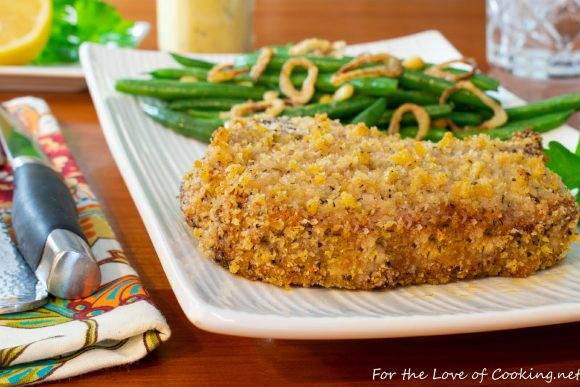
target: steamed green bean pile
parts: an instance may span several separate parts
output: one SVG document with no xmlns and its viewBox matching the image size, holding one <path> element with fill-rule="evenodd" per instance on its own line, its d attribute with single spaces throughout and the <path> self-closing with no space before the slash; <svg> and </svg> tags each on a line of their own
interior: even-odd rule
<svg viewBox="0 0 580 387">
<path fill-rule="evenodd" d="M 214 131 L 230 118 L 255 114 L 278 116 L 311 116 L 323 113 L 344 123 L 361 123 L 406 137 L 437 141 L 451 129 L 458 138 L 483 133 L 502 139 L 508 139 L 516 132 L 530 128 L 538 132 L 545 132 L 564 124 L 572 114 L 580 109 L 580 93 L 568 94 L 515 107 L 504 108 L 487 93 L 498 89 L 499 81 L 480 73 L 467 71 L 448 66 L 426 64 L 417 58 L 419 64 L 399 60 L 388 55 L 375 54 L 364 57 L 334 56 L 308 53 L 294 56 L 289 45 L 258 50 L 253 53 L 238 56 L 230 67 L 174 54 L 176 66 L 156 69 L 150 73 L 150 79 L 122 79 L 117 81 L 116 88 L 120 92 L 157 99 L 154 103 L 142 102 L 143 111 L 157 122 L 184 135 L 208 143 Z M 398 66 L 398 72 L 390 73 L 393 68 L 382 64 L 391 62 Z M 426 121 L 429 128 L 419 129 Z M 287 91 L 289 87 L 295 91 L 295 96 Z M 288 86 L 282 83 L 285 76 Z"/>
</svg>

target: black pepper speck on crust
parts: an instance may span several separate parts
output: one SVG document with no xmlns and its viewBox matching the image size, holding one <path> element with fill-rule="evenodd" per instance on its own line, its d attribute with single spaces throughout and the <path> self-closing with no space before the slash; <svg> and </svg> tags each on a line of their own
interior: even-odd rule
<svg viewBox="0 0 580 387">
<path fill-rule="evenodd" d="M 193 170 L 184 177 L 180 195 L 181 208 L 204 252 L 233 273 L 281 286 L 320 286 L 353 289 L 367 289 L 426 283 L 439 284 L 459 279 L 489 276 L 525 276 L 553 265 L 564 257 L 576 235 L 575 229 L 578 219 L 578 206 L 558 176 L 545 167 L 539 136 L 528 132 L 505 143 L 482 135 L 460 141 L 449 134 L 436 144 L 388 136 L 363 124 L 344 126 L 323 116 L 312 118 L 284 118 L 273 120 L 240 119 L 215 133 L 205 158 L 196 162 Z"/>
</svg>

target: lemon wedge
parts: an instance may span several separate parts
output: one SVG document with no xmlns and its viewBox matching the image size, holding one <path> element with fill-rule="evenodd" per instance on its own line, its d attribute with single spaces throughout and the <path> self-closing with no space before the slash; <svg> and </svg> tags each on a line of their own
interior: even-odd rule
<svg viewBox="0 0 580 387">
<path fill-rule="evenodd" d="M 50 33 L 52 16 L 52 0 L 0 0 L 0 65 L 19 65 L 29 63 L 38 55 L 45 45 L 48 39 Z"/>
</svg>

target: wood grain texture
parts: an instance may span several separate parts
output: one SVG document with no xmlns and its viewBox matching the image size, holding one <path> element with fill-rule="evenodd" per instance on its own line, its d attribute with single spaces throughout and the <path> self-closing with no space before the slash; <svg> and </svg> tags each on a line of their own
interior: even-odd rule
<svg viewBox="0 0 580 387">
<path fill-rule="evenodd" d="M 173 337 L 149 356 L 134 364 L 96 372 L 71 379 L 69 385 L 208 385 L 237 383 L 262 385 L 334 383 L 346 385 L 371 382 L 372 369 L 378 367 L 400 372 L 405 368 L 429 371 L 435 368 L 449 370 L 472 370 L 484 368 L 559 370 L 580 369 L 580 324 L 566 324 L 557 326 L 490 333 L 402 339 L 343 341 L 294 341 L 250 339 L 211 334 L 198 329 L 189 323 L 181 311 L 166 279 L 145 229 L 103 138 L 90 98 L 87 93 L 71 94 L 40 93 L 50 105 L 79 164 L 99 198 L 109 220 L 128 256 L 172 328 Z M 459 50 L 485 64 L 484 19 L 484 0 L 405 0 L 258 0 L 256 16 L 256 45 L 279 43 L 314 36 L 358 42 L 394 37 L 427 29 L 440 29 Z M 534 99 L 568 90 L 580 90 L 577 80 L 558 83 L 536 83 L 517 79 L 497 72 L 512 90 L 526 98 Z M 111 2 L 116 4 L 125 16 L 155 23 L 155 2 L 151 0 L 116 0 Z M 156 45 L 155 30 L 144 42 L 144 47 L 154 49 Z M 18 94 L 0 93 L 0 100 L 12 98 Z M 541 380 L 523 385 L 545 385 Z M 506 381 L 493 384 L 510 385 Z"/>
</svg>

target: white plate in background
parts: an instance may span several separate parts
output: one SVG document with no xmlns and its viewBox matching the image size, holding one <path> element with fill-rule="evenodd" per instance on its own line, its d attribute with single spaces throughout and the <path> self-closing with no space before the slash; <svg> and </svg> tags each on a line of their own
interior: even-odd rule
<svg viewBox="0 0 580 387">
<path fill-rule="evenodd" d="M 76 92 L 84 90 L 86 87 L 84 73 L 80 64 L 65 64 L 63 65 L 42 65 L 0 66 L 0 91 L 7 91 L 28 92 L 32 91 L 65 92 Z M 140 21 L 135 23 L 132 32 L 135 36 L 137 45 L 143 40 L 150 30 L 150 24 L 147 22 Z"/>
<path fill-rule="evenodd" d="M 303 339 L 373 338 L 445 334 L 484 331 L 553 324 L 580 320 L 580 250 L 578 243 L 563 263 L 525 279 L 503 278 L 489 278 L 457 282 L 445 285 L 421 285 L 381 291 L 351 291 L 319 288 L 286 290 L 268 284 L 250 281 L 234 275 L 200 254 L 178 207 L 177 195 L 182 175 L 190 169 L 194 160 L 204 155 L 207 145 L 185 138 L 155 123 L 141 112 L 137 98 L 115 92 L 114 86 L 116 79 L 141 76 L 145 72 L 163 66 L 176 66 L 168 54 L 157 52 L 107 48 L 95 45 L 84 45 L 81 49 L 81 62 L 86 73 L 87 81 L 108 144 L 146 226 L 172 287 L 183 310 L 192 323 L 205 330 L 228 334 L 259 337 Z M 438 31 L 427 31 L 410 36 L 348 47 L 351 54 L 363 51 L 388 51 L 398 56 L 419 55 L 429 61 L 438 62 L 460 57 L 459 53 Z M 564 126 L 545 135 L 551 139 L 556 139 L 571 147 L 578 141 L 578 131 Z M 522 103 L 518 98 L 502 89 L 500 96 L 507 105 Z M 229 55 L 201 55 L 197 57 L 219 61 L 232 59 Z"/>
</svg>

